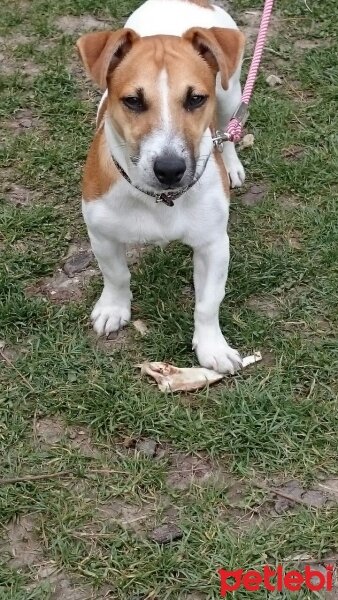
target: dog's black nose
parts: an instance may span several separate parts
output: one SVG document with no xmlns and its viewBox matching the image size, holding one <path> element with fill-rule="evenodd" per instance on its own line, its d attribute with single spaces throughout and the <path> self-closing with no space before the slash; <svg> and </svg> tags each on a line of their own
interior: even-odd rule
<svg viewBox="0 0 338 600">
<path fill-rule="evenodd" d="M 168 155 L 157 158 L 154 164 L 154 172 L 158 180 L 163 184 L 170 186 L 178 184 L 181 180 L 186 170 L 186 163 L 184 159 L 180 157 L 176 156 L 169 156 Z"/>
</svg>

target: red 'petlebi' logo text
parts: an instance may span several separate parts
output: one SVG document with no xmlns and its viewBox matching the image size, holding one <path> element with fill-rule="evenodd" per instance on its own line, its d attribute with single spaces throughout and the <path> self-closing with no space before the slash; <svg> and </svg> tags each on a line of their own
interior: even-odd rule
<svg viewBox="0 0 338 600">
<path fill-rule="evenodd" d="M 241 587 L 249 591 L 255 592 L 263 588 L 269 591 L 282 591 L 286 590 L 293 591 L 299 591 L 304 586 L 313 591 L 317 591 L 324 590 L 331 591 L 333 587 L 333 565 L 326 565 L 326 573 L 311 568 L 308 564 L 303 573 L 296 570 L 285 572 L 282 566 L 278 566 L 274 569 L 265 564 L 262 572 L 255 570 L 244 571 L 243 569 L 231 570 L 220 569 L 218 572 L 220 577 L 221 591 L 221 597 L 226 597 L 227 593 L 235 591 Z"/>
</svg>

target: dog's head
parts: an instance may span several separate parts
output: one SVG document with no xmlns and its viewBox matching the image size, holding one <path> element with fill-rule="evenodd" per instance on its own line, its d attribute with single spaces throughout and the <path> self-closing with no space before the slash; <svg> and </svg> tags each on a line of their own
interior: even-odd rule
<svg viewBox="0 0 338 600">
<path fill-rule="evenodd" d="M 192 183 L 211 150 L 209 137 L 204 134 L 214 119 L 216 106 L 215 83 L 216 76 L 219 71 L 223 88 L 227 89 L 229 79 L 238 67 L 243 52 L 244 36 L 237 30 L 218 28 L 191 28 L 182 37 L 158 35 L 140 38 L 133 30 L 127 29 L 86 34 L 78 40 L 77 44 L 84 66 L 91 77 L 103 90 L 108 89 L 107 118 L 124 143 L 129 164 L 129 171 L 134 184 L 156 192 L 168 189 L 180 189 Z"/>
</svg>

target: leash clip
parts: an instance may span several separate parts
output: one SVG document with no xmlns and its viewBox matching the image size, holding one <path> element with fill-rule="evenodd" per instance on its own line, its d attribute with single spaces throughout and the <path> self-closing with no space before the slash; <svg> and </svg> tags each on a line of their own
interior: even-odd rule
<svg viewBox="0 0 338 600">
<path fill-rule="evenodd" d="M 227 133 L 220 130 L 216 130 L 215 135 L 212 139 L 215 149 L 217 152 L 221 153 L 223 152 L 224 144 L 225 141 L 228 141 L 229 137 Z"/>
<path fill-rule="evenodd" d="M 226 131 L 216 130 L 215 135 L 212 139 L 215 148 L 218 152 L 222 153 L 224 148 L 224 142 L 228 141 L 232 141 L 233 139 L 230 134 Z M 241 103 L 233 115 L 230 121 L 235 120 L 243 126 L 244 126 L 249 116 L 248 106 L 245 102 L 241 102 Z"/>
</svg>

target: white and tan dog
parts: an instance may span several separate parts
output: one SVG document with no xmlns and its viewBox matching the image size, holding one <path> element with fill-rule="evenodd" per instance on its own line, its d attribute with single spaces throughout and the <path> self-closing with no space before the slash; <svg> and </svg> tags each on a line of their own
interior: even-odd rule
<svg viewBox="0 0 338 600">
<path fill-rule="evenodd" d="M 127 324 L 131 314 L 130 274 L 126 263 L 126 245 L 146 242 L 163 245 L 173 240 L 180 240 L 194 249 L 194 279 L 196 300 L 193 345 L 201 365 L 222 372 L 233 372 L 241 366 L 240 356 L 224 339 L 219 324 L 219 307 L 223 298 L 229 263 L 229 243 L 227 232 L 229 205 L 229 178 L 234 187 L 244 182 L 244 171 L 232 143 L 226 142 L 223 157 L 214 150 L 212 136 L 217 125 L 224 127 L 241 102 L 240 73 L 245 38 L 238 30 L 234 21 L 225 11 L 205 0 L 147 0 L 127 21 L 126 28 L 114 32 L 104 31 L 81 36 L 77 44 L 83 62 L 90 76 L 104 91 L 98 112 L 96 133 L 88 154 L 83 180 L 83 212 L 93 249 L 104 278 L 104 289 L 92 312 L 93 329 L 100 335 L 108 335 Z"/>
</svg>

